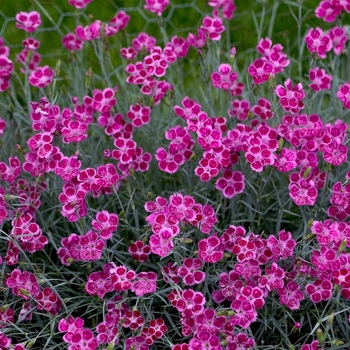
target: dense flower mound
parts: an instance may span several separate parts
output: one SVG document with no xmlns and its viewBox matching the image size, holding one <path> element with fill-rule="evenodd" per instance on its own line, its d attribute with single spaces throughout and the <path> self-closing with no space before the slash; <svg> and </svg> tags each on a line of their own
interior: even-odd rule
<svg viewBox="0 0 350 350">
<path fill-rule="evenodd" d="M 64 17 L 74 17 L 74 21 L 58 22 L 45 5 L 34 1 L 29 12 L 21 11 L 9 19 L 19 37 L 0 38 L 0 142 L 1 146 L 0 175 L 0 350 L 55 349 L 82 350 L 156 350 L 349 349 L 350 249 L 350 203 L 349 134 L 350 85 L 347 69 L 349 46 L 347 20 L 350 9 L 349 1 L 322 0 L 313 10 L 307 2 L 257 3 L 251 11 L 258 39 L 243 38 L 236 28 L 247 28 L 244 4 L 230 0 L 191 1 L 144 0 L 130 7 L 120 5 L 105 21 L 100 3 L 92 0 L 67 0 L 64 10 L 58 2 L 52 5 Z M 275 31 L 281 18 L 298 20 L 298 30 L 285 36 Z M 59 45 L 49 52 L 49 40 L 54 47 L 56 29 Z M 176 29 L 178 20 L 187 25 Z M 316 17 L 305 26 L 305 18 Z"/>
</svg>

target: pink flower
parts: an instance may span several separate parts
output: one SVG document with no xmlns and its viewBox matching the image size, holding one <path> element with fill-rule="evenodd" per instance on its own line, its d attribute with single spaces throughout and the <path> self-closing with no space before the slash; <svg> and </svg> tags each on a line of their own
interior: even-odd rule
<svg viewBox="0 0 350 350">
<path fill-rule="evenodd" d="M 253 106 L 252 109 L 252 113 L 253 111 L 254 115 L 259 116 L 262 120 L 266 120 L 271 118 L 274 116 L 274 112 L 272 112 L 271 107 L 271 102 L 268 100 L 264 98 L 260 98 L 258 101 L 258 104 Z"/>
<path fill-rule="evenodd" d="M 41 24 L 41 19 L 40 15 L 41 14 L 36 11 L 32 11 L 28 13 L 26 12 L 19 12 L 16 16 L 16 27 L 25 31 L 29 33 L 34 32 Z"/>
<path fill-rule="evenodd" d="M 174 235 L 168 230 L 164 230 L 156 234 L 151 234 L 149 242 L 152 252 L 153 253 L 162 257 L 166 256 L 171 252 L 174 247 L 173 239 Z"/>
<path fill-rule="evenodd" d="M 346 82 L 345 81 L 344 85 L 339 85 L 339 87 L 336 95 L 338 99 L 342 102 L 345 108 L 350 109 L 350 83 Z"/>
<path fill-rule="evenodd" d="M 254 82 L 257 84 L 261 84 L 269 80 L 270 73 L 271 75 L 273 71 L 273 65 L 265 58 L 258 58 L 248 67 L 248 71 L 252 77 Z"/>
<path fill-rule="evenodd" d="M 306 344 L 302 346 L 300 350 L 319 350 L 322 349 L 318 347 L 319 342 L 317 341 L 319 340 L 315 340 L 310 344 Z"/>
<path fill-rule="evenodd" d="M 209 332 L 205 331 L 201 331 L 201 332 L 196 333 L 194 338 L 192 338 L 189 342 L 190 349 L 197 350 L 205 349 L 218 350 L 222 349 L 222 347 L 220 344 L 220 340 L 217 335 L 212 334 Z"/>
<path fill-rule="evenodd" d="M 106 210 L 102 210 L 101 212 L 97 212 L 95 217 L 96 218 L 92 220 L 92 226 L 98 233 L 99 231 L 100 238 L 105 240 L 108 239 L 112 238 L 113 234 L 117 229 L 119 221 L 118 215 L 114 213 L 110 213 Z"/>
<path fill-rule="evenodd" d="M 79 242 L 81 247 L 80 252 L 80 259 L 84 261 L 95 261 L 101 258 L 103 250 L 104 250 L 105 246 L 105 241 L 99 237 L 98 233 L 97 233 L 93 231 L 89 230 L 85 235 L 81 236 Z"/>
<path fill-rule="evenodd" d="M 24 40 L 23 39 L 22 43 L 24 47 L 25 48 L 32 51 L 38 50 L 40 46 L 40 42 L 36 40 L 33 38 L 28 38 Z"/>
<path fill-rule="evenodd" d="M 97 20 L 88 25 L 84 27 L 80 25 L 76 27 L 75 32 L 75 33 L 81 40 L 86 41 L 92 40 L 100 38 L 101 24 L 101 20 Z"/>
<path fill-rule="evenodd" d="M 232 108 L 228 110 L 228 115 L 233 118 L 237 118 L 240 121 L 246 120 L 248 118 L 248 114 L 250 110 L 250 104 L 248 100 L 242 99 L 244 100 L 234 99 L 231 104 Z"/>
<path fill-rule="evenodd" d="M 84 41 L 79 38 L 75 33 L 67 33 L 62 39 L 62 43 L 64 47 L 68 50 L 73 51 L 77 51 L 82 50 L 84 45 Z"/>
<path fill-rule="evenodd" d="M 319 3 L 318 7 L 315 10 L 315 16 L 322 19 L 326 22 L 331 22 L 335 21 L 338 16 L 342 11 L 342 6 L 340 6 L 340 1 L 336 2 L 331 0 L 323 0 Z"/>
<path fill-rule="evenodd" d="M 339 27 L 337 26 L 331 29 L 330 28 L 329 34 L 333 44 L 333 48 L 334 52 L 336 55 L 340 55 L 345 49 L 345 44 L 348 39 L 348 35 L 347 35 L 345 27 Z"/>
<path fill-rule="evenodd" d="M 234 196 L 243 192 L 245 187 L 245 181 L 244 183 L 245 178 L 242 172 L 239 171 L 235 171 L 228 170 L 224 171 L 223 176 L 216 181 L 215 187 L 222 192 L 225 198 L 233 198 Z"/>
<path fill-rule="evenodd" d="M 208 2 L 208 5 L 214 7 L 213 11 L 212 13 L 214 17 L 216 17 L 220 15 L 220 11 L 221 9 L 222 13 L 223 18 L 228 19 L 232 19 L 235 11 L 237 9 L 235 3 L 234 5 L 234 0 L 212 0 Z"/>
<path fill-rule="evenodd" d="M 36 306 L 38 310 L 44 310 L 51 313 L 51 314 L 55 315 L 59 314 L 60 311 L 62 306 L 62 303 L 58 296 L 55 294 L 51 288 L 46 287 L 40 292 L 36 298 Z"/>
<path fill-rule="evenodd" d="M 200 49 L 205 46 L 205 45 L 207 41 L 207 36 L 205 31 L 200 27 L 197 32 L 198 34 L 197 36 L 191 33 L 188 34 L 187 39 L 188 43 L 193 47 L 199 49 Z"/>
<path fill-rule="evenodd" d="M 89 294 L 90 295 L 97 295 L 99 298 L 103 299 L 106 293 L 114 291 L 114 285 L 112 281 L 111 275 L 108 270 L 104 268 L 104 271 L 100 271 L 91 273 L 89 276 L 84 288 L 85 292 Z M 110 267 L 112 266 L 104 265 Z"/>
<path fill-rule="evenodd" d="M 157 14 L 159 16 L 161 16 L 164 11 L 169 4 L 169 0 L 145 0 L 145 2 L 144 9 Z"/>
<path fill-rule="evenodd" d="M 131 291 L 136 292 L 134 293 L 138 296 L 142 296 L 146 294 L 155 292 L 157 287 L 157 274 L 153 272 L 141 272 L 136 275 L 135 279 L 132 283 L 131 287 Z"/>
<path fill-rule="evenodd" d="M 31 72 L 28 78 L 29 83 L 34 86 L 39 88 L 43 88 L 49 85 L 53 81 L 54 73 L 53 69 L 52 69 L 47 65 L 46 65 L 42 67 L 39 67 L 35 70 Z"/>
<path fill-rule="evenodd" d="M 143 241 L 139 240 L 135 242 L 130 244 L 128 248 L 128 251 L 133 259 L 137 261 L 142 263 L 146 261 L 151 252 L 151 247 L 143 242 Z"/>
<path fill-rule="evenodd" d="M 216 72 L 216 71 L 211 74 L 211 78 L 212 84 L 215 88 L 219 88 L 225 90 L 225 91 L 229 90 L 233 83 L 237 80 L 238 76 L 238 74 L 234 71 L 232 69 L 231 65 L 225 63 L 221 64 L 220 64 L 218 68 L 218 72 Z"/>
<path fill-rule="evenodd" d="M 136 105 L 131 105 L 127 114 L 127 116 L 131 121 L 132 119 L 132 125 L 137 128 L 139 128 L 149 123 L 150 121 L 151 108 L 147 106 L 142 106 L 138 103 L 134 104 Z"/>
<path fill-rule="evenodd" d="M 338 166 L 344 163 L 347 159 L 348 151 L 348 147 L 341 143 L 336 142 L 338 141 L 333 141 L 330 145 L 325 147 L 323 154 L 323 157 L 325 161 L 335 166 Z"/>
<path fill-rule="evenodd" d="M 311 88 L 315 91 L 325 90 L 329 90 L 332 79 L 332 75 L 326 74 L 325 70 L 322 68 L 316 67 L 312 69 L 311 68 L 309 73 L 309 77 L 312 82 L 309 86 Z"/>
<path fill-rule="evenodd" d="M 301 109 L 305 108 L 302 100 L 305 96 L 305 92 L 304 91 L 301 83 L 299 83 L 293 87 L 290 79 L 287 79 L 284 83 L 285 88 L 281 85 L 277 85 L 275 89 L 275 93 L 280 99 L 280 103 L 282 107 L 286 112 L 290 112 L 294 114 L 298 113 Z"/>
<path fill-rule="evenodd" d="M 199 284 L 204 281 L 206 275 L 205 272 L 199 271 L 197 271 L 203 267 L 203 263 L 201 259 L 197 258 L 185 258 L 183 262 L 183 265 L 179 266 L 178 270 L 177 271 L 177 275 L 182 278 L 185 285 L 190 286 L 197 284 Z"/>
<path fill-rule="evenodd" d="M 216 41 L 220 40 L 221 36 L 221 35 L 225 30 L 225 26 L 224 26 L 221 18 L 217 17 L 213 18 L 209 16 L 204 16 L 202 24 L 200 28 L 203 32 L 207 34 L 209 39 Z"/>
<path fill-rule="evenodd" d="M 82 9 L 86 7 L 87 5 L 93 1 L 94 0 L 68 0 L 68 3 L 72 6 L 73 6 L 78 9 Z"/>
<path fill-rule="evenodd" d="M 131 289 L 133 280 L 136 278 L 136 274 L 133 270 L 129 270 L 124 266 L 116 266 L 109 270 L 109 272 L 111 276 L 115 291 L 119 292 L 124 291 L 130 290 Z"/>
<path fill-rule="evenodd" d="M 300 173 L 292 173 L 290 176 L 290 183 L 288 187 L 290 196 L 293 200 L 298 206 L 311 205 L 315 204 L 318 193 L 317 188 L 313 180 L 304 178 Z"/>
<path fill-rule="evenodd" d="M 315 303 L 319 303 L 319 302 L 328 300 L 331 298 L 332 294 L 332 288 L 333 286 L 330 280 L 316 280 L 315 282 L 311 284 L 307 284 L 305 288 L 306 293 L 310 295 L 310 300 Z"/>
<path fill-rule="evenodd" d="M 220 241 L 220 239 L 215 235 L 213 235 L 209 237 L 210 238 L 200 240 L 198 243 L 198 254 L 201 259 L 206 262 L 213 263 L 215 263 L 219 261 L 223 258 L 224 254 L 224 248 Z"/>
<path fill-rule="evenodd" d="M 244 329 L 248 328 L 252 322 L 255 322 L 257 318 L 257 314 L 256 309 L 254 306 L 250 301 L 246 300 L 239 300 L 237 299 L 231 303 L 230 307 L 234 310 L 235 314 L 235 315 L 230 317 L 230 324 L 234 326 L 234 325 L 238 325 L 240 327 Z"/>
<path fill-rule="evenodd" d="M 218 162 L 214 157 L 210 155 L 205 155 L 207 156 L 199 161 L 199 165 L 195 168 L 195 175 L 200 177 L 201 182 L 207 182 L 212 178 L 216 177 L 218 174 L 221 168 L 221 166 Z"/>
<path fill-rule="evenodd" d="M 118 31 L 122 30 L 122 29 L 126 28 L 129 22 L 131 17 L 124 11 L 120 11 L 110 20 L 109 25 L 110 26 L 114 28 Z"/>
<path fill-rule="evenodd" d="M 316 29 L 310 28 L 305 38 L 305 43 L 306 41 L 308 51 L 311 53 L 317 53 L 317 55 L 321 58 L 326 58 L 326 53 L 330 51 L 332 48 L 332 41 L 329 35 L 325 34 L 324 33 L 321 28 L 317 27 Z"/>
<path fill-rule="evenodd" d="M 306 298 L 300 288 L 300 285 L 293 281 L 289 281 L 286 286 L 280 289 L 276 289 L 280 297 L 280 304 L 285 305 L 292 310 L 298 310 L 300 307 L 300 301 Z"/>
<path fill-rule="evenodd" d="M 141 52 L 143 50 L 146 52 L 150 52 L 151 49 L 155 46 L 156 42 L 156 38 L 148 35 L 147 33 L 142 32 L 140 33 L 139 33 L 137 37 L 135 37 L 132 41 L 132 46 L 139 52 Z"/>
</svg>

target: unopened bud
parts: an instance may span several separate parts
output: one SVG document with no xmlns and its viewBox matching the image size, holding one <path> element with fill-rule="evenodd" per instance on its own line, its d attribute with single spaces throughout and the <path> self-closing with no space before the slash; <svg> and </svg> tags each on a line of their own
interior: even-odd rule
<svg viewBox="0 0 350 350">
<path fill-rule="evenodd" d="M 278 150 L 280 153 L 282 149 L 284 144 L 284 140 L 285 139 L 281 138 L 279 140 L 279 146 Z"/>
<path fill-rule="evenodd" d="M 311 240 L 315 238 L 317 236 L 314 234 L 310 234 L 306 236 L 305 235 L 304 240 Z"/>
<path fill-rule="evenodd" d="M 312 167 L 310 166 L 304 171 L 303 176 L 303 178 L 307 178 L 310 173 L 312 169 Z"/>
<path fill-rule="evenodd" d="M 26 344 L 26 349 L 30 349 L 36 342 L 35 340 L 32 340 Z"/>
<path fill-rule="evenodd" d="M 339 253 L 342 253 L 345 249 L 347 247 L 347 243 L 348 243 L 347 239 L 344 239 L 341 244 L 338 250 Z"/>
<path fill-rule="evenodd" d="M 5 194 L 3 197 L 6 202 L 10 202 L 15 199 L 15 196 L 13 195 Z"/>
<path fill-rule="evenodd" d="M 318 340 L 320 344 L 324 344 L 325 340 L 325 336 L 321 328 L 318 328 L 316 332 L 317 340 Z"/>
</svg>

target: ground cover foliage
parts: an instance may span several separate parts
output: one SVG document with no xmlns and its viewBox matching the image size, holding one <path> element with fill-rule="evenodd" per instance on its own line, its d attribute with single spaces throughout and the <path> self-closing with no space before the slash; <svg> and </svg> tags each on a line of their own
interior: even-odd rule
<svg viewBox="0 0 350 350">
<path fill-rule="evenodd" d="M 0 349 L 170 349 L 175 350 L 196 349 L 350 349 L 350 276 L 350 176 L 348 155 L 350 94 L 349 34 L 349 1 L 275 1 L 236 3 L 232 0 L 190 1 L 149 0 L 132 2 L 106 1 L 102 11 L 98 0 L 34 1 L 19 7 L 20 2 L 1 9 L 0 68 L 1 147 L 0 178 L 0 289 Z"/>
</svg>

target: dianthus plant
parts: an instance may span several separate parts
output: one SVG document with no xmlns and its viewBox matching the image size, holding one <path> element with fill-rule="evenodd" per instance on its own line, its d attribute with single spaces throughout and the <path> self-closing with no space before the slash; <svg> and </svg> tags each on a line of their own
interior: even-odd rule
<svg viewBox="0 0 350 350">
<path fill-rule="evenodd" d="M 0 12 L 5 19 L 0 42 L 0 126 L 1 148 L 0 171 L 0 349 L 137 350 L 335 349 L 350 349 L 350 197 L 349 144 L 350 92 L 349 61 L 349 1 L 281 1 L 246 3 L 232 0 L 188 1 L 147 0 L 115 6 L 112 1 L 62 0 L 46 4 L 36 0 L 13 16 L 3 5 Z M 104 11 L 109 6 L 118 12 Z M 13 31 L 4 30 L 12 24 Z"/>
</svg>

